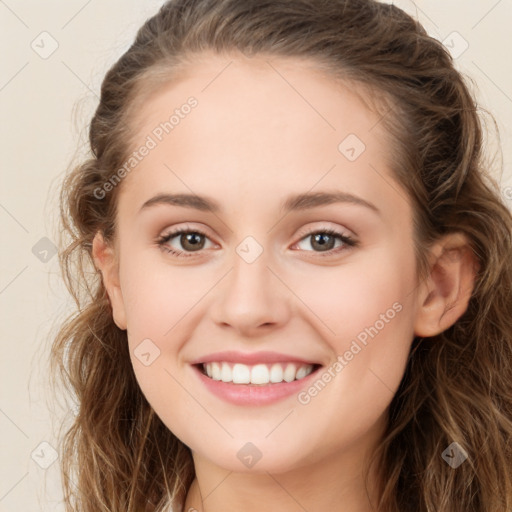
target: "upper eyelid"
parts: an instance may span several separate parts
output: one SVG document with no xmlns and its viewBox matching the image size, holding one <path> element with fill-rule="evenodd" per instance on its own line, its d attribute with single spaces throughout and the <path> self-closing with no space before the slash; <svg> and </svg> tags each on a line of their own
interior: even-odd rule
<svg viewBox="0 0 512 512">
<path fill-rule="evenodd" d="M 304 237 L 314 233 L 321 232 L 324 230 L 332 230 L 337 232 L 342 235 L 353 238 L 357 238 L 357 235 L 347 228 L 341 227 L 334 227 L 328 223 L 317 227 L 301 228 L 298 232 L 298 236 Z M 211 237 L 208 233 L 209 229 L 201 227 L 194 227 L 187 224 L 176 228 L 167 228 L 161 231 L 160 238 L 181 233 L 182 232 L 198 232 L 206 236 Z M 343 232 L 347 230 L 347 233 Z"/>
<path fill-rule="evenodd" d="M 324 223 L 323 225 L 310 227 L 301 228 L 298 232 L 298 236 L 300 236 L 300 240 L 305 237 L 315 233 L 320 232 L 331 230 L 337 232 L 338 235 L 356 239 L 357 235 L 352 231 L 347 228 L 343 227 L 336 226 L 332 223 Z"/>
<path fill-rule="evenodd" d="M 209 237 L 210 235 L 208 234 L 209 230 L 203 227 L 199 227 L 199 228 L 187 224 L 176 227 L 166 228 L 161 231 L 160 237 L 164 237 L 181 233 L 182 232 L 198 232 L 205 235 Z"/>
</svg>

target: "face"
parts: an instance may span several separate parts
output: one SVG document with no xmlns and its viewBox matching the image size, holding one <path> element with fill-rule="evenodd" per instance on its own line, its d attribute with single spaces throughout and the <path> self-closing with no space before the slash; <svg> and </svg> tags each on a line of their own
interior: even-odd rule
<svg viewBox="0 0 512 512">
<path fill-rule="evenodd" d="M 143 393 L 163 422 L 200 458 L 232 471 L 286 471 L 336 457 L 358 457 L 381 437 L 387 409 L 402 378 L 414 333 L 416 270 L 413 241 L 412 209 L 405 192 L 391 176 L 389 141 L 376 115 L 349 88 L 318 73 L 313 66 L 296 60 L 232 57 L 211 56 L 190 66 L 184 78 L 153 93 L 137 113 L 136 164 L 123 179 L 118 200 L 118 227 L 115 249 L 118 257 L 119 295 L 113 303 L 117 324 L 127 329 L 132 365 Z"/>
</svg>

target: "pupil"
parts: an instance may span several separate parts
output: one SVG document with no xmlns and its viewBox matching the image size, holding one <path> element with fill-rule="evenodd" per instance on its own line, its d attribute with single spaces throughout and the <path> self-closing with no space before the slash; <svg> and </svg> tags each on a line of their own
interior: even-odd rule
<svg viewBox="0 0 512 512">
<path fill-rule="evenodd" d="M 183 247 L 187 248 L 187 244 L 190 244 L 191 249 L 196 249 L 201 248 L 203 244 L 200 243 L 200 238 L 202 235 L 198 233 L 190 233 L 182 235 L 182 243 Z"/>
<path fill-rule="evenodd" d="M 314 236 L 315 243 L 318 243 L 320 248 L 323 250 L 328 250 L 332 248 L 333 247 L 329 247 L 332 245 L 333 237 L 327 234 L 318 234 Z M 325 238 L 331 239 L 330 240 L 331 244 L 329 244 L 329 239 L 327 242 L 323 241 L 321 241 Z"/>
</svg>

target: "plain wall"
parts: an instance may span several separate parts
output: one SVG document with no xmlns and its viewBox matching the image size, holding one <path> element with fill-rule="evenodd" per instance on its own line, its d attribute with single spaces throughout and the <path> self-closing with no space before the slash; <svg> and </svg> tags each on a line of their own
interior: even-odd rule
<svg viewBox="0 0 512 512">
<path fill-rule="evenodd" d="M 163 2 L 155 0 L 70 0 L 66 1 L 7 0 L 0 2 L 0 37 L 3 51 L 0 63 L 1 152 L 0 221 L 2 240 L 0 263 L 1 358 L 0 425 L 1 438 L 0 511 L 62 511 L 58 463 L 54 448 L 59 419 L 49 393 L 47 364 L 51 334 L 73 305 L 60 281 L 57 256 L 52 253 L 56 235 L 58 186 L 76 151 L 85 140 L 88 122 L 97 103 L 100 84 L 106 70 L 129 45 L 138 27 Z M 495 115 L 501 133 L 504 171 L 501 181 L 504 195 L 512 203 L 512 146 L 512 61 L 510 57 L 512 2 L 491 0 L 425 0 L 416 2 L 403 0 L 395 3 L 418 18 L 431 35 L 454 46 L 454 51 L 462 51 L 465 40 L 469 46 L 456 60 L 458 68 L 475 80 L 479 104 Z"/>
</svg>

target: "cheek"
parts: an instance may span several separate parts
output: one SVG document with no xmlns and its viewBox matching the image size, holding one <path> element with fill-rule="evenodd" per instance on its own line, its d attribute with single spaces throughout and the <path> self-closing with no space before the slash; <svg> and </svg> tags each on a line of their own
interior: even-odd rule
<svg viewBox="0 0 512 512">
<path fill-rule="evenodd" d="M 180 414 L 178 423 L 186 425 L 186 410 L 193 410 L 194 403 L 179 383 L 181 379 L 177 367 L 181 345 L 188 339 L 189 332 L 182 328 L 187 326 L 188 314 L 204 292 L 198 293 L 198 289 L 194 292 L 194 288 L 186 274 L 178 269 L 167 266 L 144 265 L 140 259 L 126 257 L 120 275 L 126 309 L 128 342 L 133 369 L 140 388 L 148 401 L 159 415 L 165 416 L 172 409 L 179 408 Z"/>
<path fill-rule="evenodd" d="M 413 251 L 404 251 L 402 243 L 402 251 L 384 251 L 359 259 L 346 267 L 332 268 L 324 274 L 318 272 L 314 280 L 304 280 L 295 286 L 296 295 L 306 298 L 311 320 L 315 322 L 331 352 L 333 362 L 339 359 L 339 364 L 332 368 L 334 386 L 329 384 L 332 394 L 328 400 L 336 403 L 342 395 L 347 401 L 349 395 L 357 398 L 353 405 L 357 409 L 357 401 L 363 400 L 368 404 L 374 404 L 376 412 L 388 405 L 402 378 L 414 334 L 414 296 L 415 268 Z"/>
<path fill-rule="evenodd" d="M 387 249 L 374 251 L 363 256 L 356 254 L 350 261 L 337 267 L 320 267 L 311 271 L 309 276 L 304 273 L 298 278 L 292 275 L 286 276 L 287 282 L 293 284 L 293 290 L 304 302 L 310 313 L 309 321 L 317 323 L 326 339 L 330 339 L 332 346 L 339 354 L 348 349 L 347 342 L 358 337 L 364 340 L 366 329 L 375 325 L 379 331 L 393 331 L 411 327 L 412 302 L 415 279 L 415 268 L 413 251 L 400 253 Z"/>
<path fill-rule="evenodd" d="M 128 342 L 133 368 L 141 389 L 150 403 L 158 410 L 166 410 L 168 406 L 178 405 L 186 410 L 193 409 L 194 402 L 189 402 L 190 396 L 180 387 L 182 366 L 181 349 L 191 337 L 198 320 L 197 315 L 204 314 L 201 299 L 218 279 L 211 270 L 194 267 L 183 267 L 168 265 L 163 257 L 156 262 L 154 256 L 145 251 L 139 253 L 125 256 L 120 271 L 120 276 L 126 310 Z"/>
<path fill-rule="evenodd" d="M 329 329 L 322 327 L 325 342 L 331 347 L 332 363 L 316 381 L 299 396 L 301 418 L 320 418 L 329 410 L 332 420 L 324 429 L 311 430 L 310 441 L 323 447 L 325 455 L 336 448 L 340 437 L 339 425 L 344 424 L 345 443 L 353 443 L 363 432 L 367 432 L 383 417 L 397 390 L 404 373 L 413 336 L 413 298 L 414 266 L 404 261 L 381 257 L 381 265 L 366 266 L 359 272 L 353 270 L 338 281 L 331 277 L 315 282 L 315 287 L 305 288 L 300 292 L 313 299 L 308 305 L 321 317 L 322 325 L 327 325 Z"/>
<path fill-rule="evenodd" d="M 200 299 L 207 289 L 205 285 L 205 277 L 196 275 L 192 267 L 186 268 L 181 268 L 163 264 L 145 264 L 136 257 L 131 260 L 127 259 L 121 271 L 121 281 L 126 312 L 128 332 L 133 338 L 142 337 L 161 339 L 168 335 L 181 320 L 185 320 L 186 315 Z"/>
</svg>

